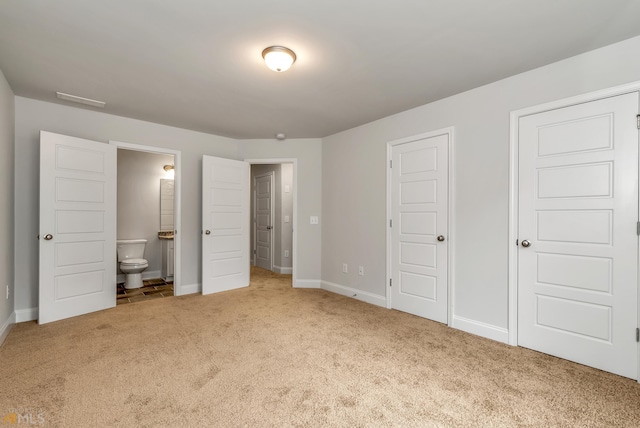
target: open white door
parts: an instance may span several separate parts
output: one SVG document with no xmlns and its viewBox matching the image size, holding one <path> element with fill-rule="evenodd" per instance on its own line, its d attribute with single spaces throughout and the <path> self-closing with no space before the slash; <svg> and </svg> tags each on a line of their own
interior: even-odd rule
<svg viewBox="0 0 640 428">
<path fill-rule="evenodd" d="M 116 147 L 106 144 L 42 131 L 41 135 L 40 172 L 39 318 L 41 324 L 113 307 L 116 303 Z"/>
<path fill-rule="evenodd" d="M 203 156 L 203 189 L 202 202 L 203 206 L 202 225 L 203 232 L 202 237 L 202 294 L 209 294 L 248 286 L 250 281 L 249 273 L 250 265 L 249 259 L 250 237 L 249 231 L 250 221 L 250 164 L 246 162 L 208 156 Z"/>
</svg>

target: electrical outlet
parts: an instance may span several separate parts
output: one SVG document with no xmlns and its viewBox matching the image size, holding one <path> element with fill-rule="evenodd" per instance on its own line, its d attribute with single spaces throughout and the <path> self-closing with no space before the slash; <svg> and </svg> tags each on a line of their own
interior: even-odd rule
<svg viewBox="0 0 640 428">
<path fill-rule="evenodd" d="M 358 273 L 360 276 L 364 276 L 364 268 L 363 266 L 359 266 Z"/>
<path fill-rule="evenodd" d="M 289 257 L 289 250 L 285 250 L 284 253 L 284 257 L 287 258 Z"/>
<path fill-rule="evenodd" d="M 290 219 L 291 218 L 287 215 L 285 215 L 284 218 L 284 223 L 289 223 Z"/>
<path fill-rule="evenodd" d="M 342 266 L 342 272 L 346 274 L 347 272 L 348 274 L 348 266 L 345 262 Z"/>
</svg>

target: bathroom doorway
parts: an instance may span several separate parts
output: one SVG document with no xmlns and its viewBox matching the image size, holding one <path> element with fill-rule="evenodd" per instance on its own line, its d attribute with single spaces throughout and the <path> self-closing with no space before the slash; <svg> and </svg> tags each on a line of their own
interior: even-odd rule
<svg viewBox="0 0 640 428">
<path fill-rule="evenodd" d="M 179 152 L 166 149 L 115 142 L 110 143 L 117 145 L 117 221 L 116 236 L 118 241 L 145 239 L 144 256 L 147 267 L 141 272 L 143 284 L 141 288 L 130 288 L 125 284 L 128 280 L 119 263 L 116 271 L 117 285 L 117 305 L 144 301 L 173 296 L 179 294 L 179 262 L 180 247 L 177 233 L 180 216 L 179 191 Z"/>
</svg>

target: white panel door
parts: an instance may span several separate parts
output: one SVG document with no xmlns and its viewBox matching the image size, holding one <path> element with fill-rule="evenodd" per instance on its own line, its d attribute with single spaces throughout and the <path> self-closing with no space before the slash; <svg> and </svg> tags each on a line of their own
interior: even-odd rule
<svg viewBox="0 0 640 428">
<path fill-rule="evenodd" d="M 273 206 L 272 191 L 274 184 L 273 173 L 262 175 L 255 178 L 256 200 L 256 217 L 255 221 L 256 227 L 256 266 L 269 270 L 273 270 L 273 262 L 272 258 L 273 246 L 273 225 L 272 216 Z"/>
<path fill-rule="evenodd" d="M 116 146 L 42 131 L 41 136 L 40 171 L 39 282 L 39 323 L 41 324 L 112 307 L 116 305 Z"/>
<path fill-rule="evenodd" d="M 203 189 L 202 202 L 203 206 L 202 265 L 202 293 L 207 294 L 249 286 L 249 260 L 250 236 L 249 232 L 250 218 L 249 208 L 250 188 L 250 165 L 245 162 L 208 156 L 203 156 Z"/>
<path fill-rule="evenodd" d="M 519 234 L 520 246 L 518 252 L 518 344 L 522 346 L 618 374 L 637 379 L 638 351 L 635 334 L 637 323 L 638 297 L 638 237 L 635 230 L 638 217 L 638 130 L 635 123 L 639 102 L 637 92 L 545 112 L 521 118 L 519 125 Z"/>
<path fill-rule="evenodd" d="M 391 217 L 392 221 L 391 234 L 391 307 L 396 309 L 440 322 L 447 323 L 448 279 L 447 269 L 448 247 L 448 134 L 445 134 L 392 146 L 391 191 Z"/>
</svg>

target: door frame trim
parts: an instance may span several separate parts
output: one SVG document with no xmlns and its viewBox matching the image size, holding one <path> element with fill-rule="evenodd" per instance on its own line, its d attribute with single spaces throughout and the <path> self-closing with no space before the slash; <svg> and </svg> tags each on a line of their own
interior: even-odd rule
<svg viewBox="0 0 640 428">
<path fill-rule="evenodd" d="M 513 111 L 510 114 L 509 161 L 509 210 L 508 245 L 508 343 L 513 346 L 518 346 L 518 247 L 514 244 L 518 238 L 518 200 L 519 196 L 518 187 L 519 170 L 518 165 L 519 154 L 518 150 L 519 142 L 519 119 L 526 116 L 616 96 L 640 91 L 640 80 L 631 83 L 591 92 Z M 637 325 L 640 325 L 640 310 L 638 310 Z M 640 369 L 640 345 L 639 343 L 638 364 Z M 640 292 L 638 294 L 638 308 L 640 308 Z"/>
<path fill-rule="evenodd" d="M 257 175 L 253 177 L 253 214 L 252 225 L 254 230 L 253 237 L 253 246 L 252 250 L 256 252 L 252 254 L 253 258 L 253 266 L 256 266 L 257 260 L 257 182 L 258 178 L 267 176 L 270 177 L 270 214 L 271 222 L 275 224 L 273 216 L 275 211 L 275 176 L 274 171 L 270 171 L 270 172 Z M 274 241 L 275 229 L 272 224 L 270 244 L 270 269 L 273 273 L 274 263 L 273 259 L 274 255 Z"/>
<path fill-rule="evenodd" d="M 182 286 L 182 265 L 181 261 L 182 243 L 181 243 L 183 234 L 180 229 L 181 223 L 181 151 L 160 147 L 136 144 L 109 140 L 109 144 L 116 146 L 117 149 L 124 149 L 159 154 L 174 155 L 174 231 L 178 231 L 174 236 L 174 295 L 178 296 L 188 293 L 183 293 Z"/>
<path fill-rule="evenodd" d="M 251 164 L 287 164 L 289 163 L 293 165 L 293 171 L 292 184 L 293 188 L 292 195 L 292 203 L 293 207 L 292 220 L 292 249 L 291 253 L 292 261 L 292 288 L 308 288 L 303 284 L 299 282 L 297 277 L 298 251 L 298 235 L 297 231 L 298 219 L 298 158 L 247 158 L 243 160 Z"/>
<path fill-rule="evenodd" d="M 454 304 L 453 300 L 455 283 L 454 269 L 455 257 L 455 225 L 453 221 L 455 204 L 454 155 L 454 127 L 452 126 L 424 133 L 387 142 L 386 169 L 386 272 L 385 295 L 386 305 L 387 309 L 391 309 L 391 294 L 389 288 L 389 282 L 391 278 L 391 268 L 392 264 L 391 255 L 391 229 L 389 226 L 391 219 L 392 204 L 391 195 L 391 172 L 390 163 L 392 159 L 392 148 L 395 146 L 441 135 L 448 135 L 448 198 L 447 217 L 448 231 L 447 274 L 448 278 L 447 285 L 447 325 L 452 327 L 454 315 Z"/>
</svg>

